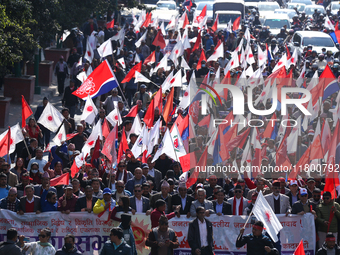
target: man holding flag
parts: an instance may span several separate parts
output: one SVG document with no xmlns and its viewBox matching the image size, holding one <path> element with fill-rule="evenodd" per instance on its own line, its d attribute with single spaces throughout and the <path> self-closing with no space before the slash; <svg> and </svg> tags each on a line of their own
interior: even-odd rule
<svg viewBox="0 0 340 255">
<path fill-rule="evenodd" d="M 240 233 L 236 241 L 236 248 L 240 248 L 246 244 L 247 244 L 247 254 L 250 255 L 265 255 L 263 254 L 277 255 L 279 254 L 278 250 L 275 248 L 271 240 L 266 236 L 262 233 L 264 226 L 263 222 L 259 221 L 256 221 L 252 228 L 252 233 L 247 235 L 243 236 L 245 229 L 244 227 L 240 229 Z"/>
</svg>

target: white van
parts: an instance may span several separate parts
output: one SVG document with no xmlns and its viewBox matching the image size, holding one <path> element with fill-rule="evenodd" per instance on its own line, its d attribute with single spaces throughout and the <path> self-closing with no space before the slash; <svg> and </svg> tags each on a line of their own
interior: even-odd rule
<svg viewBox="0 0 340 255">
<path fill-rule="evenodd" d="M 214 21 L 218 11 L 237 11 L 241 13 L 241 17 L 242 21 L 244 19 L 245 11 L 245 4 L 244 0 L 215 0 L 213 9 L 214 11 Z M 229 20 L 228 21 L 229 23 Z"/>
<path fill-rule="evenodd" d="M 231 24 L 233 24 L 233 23 L 237 18 L 241 16 L 241 12 L 239 11 L 218 11 L 215 13 L 216 17 L 218 13 L 219 21 L 217 29 L 219 30 L 223 30 L 226 28 L 227 28 L 229 22 L 231 19 Z"/>
</svg>

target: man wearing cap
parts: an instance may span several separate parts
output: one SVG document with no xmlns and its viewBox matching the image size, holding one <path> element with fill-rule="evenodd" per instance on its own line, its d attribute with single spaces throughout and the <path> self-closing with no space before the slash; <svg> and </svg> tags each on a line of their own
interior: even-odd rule
<svg viewBox="0 0 340 255">
<path fill-rule="evenodd" d="M 150 174 L 153 178 L 154 176 L 155 190 L 159 191 L 161 187 L 162 174 L 159 170 L 155 169 L 155 162 L 152 163 L 153 157 L 153 155 L 150 155 L 147 159 L 147 163 L 149 167 L 149 176 Z"/>
<path fill-rule="evenodd" d="M 67 64 L 64 60 L 64 57 L 62 56 L 60 56 L 59 62 L 57 62 L 55 69 L 55 74 L 57 77 L 58 84 L 58 88 L 59 96 L 60 96 L 63 94 L 64 90 L 64 83 L 67 76 L 69 76 Z"/>
<path fill-rule="evenodd" d="M 139 167 L 137 167 L 134 171 L 134 177 L 127 182 L 126 185 L 126 189 L 132 194 L 134 194 L 134 188 L 136 184 L 142 184 L 147 181 L 146 180 L 145 176 L 144 176 L 141 168 Z"/>
<path fill-rule="evenodd" d="M 41 212 L 41 208 L 40 199 L 39 197 L 34 195 L 34 189 L 33 185 L 27 185 L 25 188 L 25 193 L 26 195 L 20 198 L 20 202 L 18 214 L 22 215 L 25 213 L 29 213 L 34 212 L 38 214 Z"/>
<path fill-rule="evenodd" d="M 102 213 L 107 210 L 108 210 L 111 212 L 114 208 L 116 204 L 115 200 L 110 196 L 112 196 L 112 192 L 111 189 L 107 188 L 106 187 L 103 191 L 103 199 L 98 199 L 95 204 L 93 208 L 93 212 L 96 214 L 98 214 Z M 109 219 L 111 218 L 110 216 Z"/>
<path fill-rule="evenodd" d="M 69 214 L 71 212 L 75 212 L 75 208 L 78 197 L 77 196 L 73 194 L 73 186 L 71 185 L 67 185 L 64 187 L 64 191 L 65 193 L 63 196 L 59 198 L 58 205 L 58 211 L 61 211 L 61 213 Z"/>
<path fill-rule="evenodd" d="M 110 240 L 106 241 L 100 253 L 100 255 L 133 255 L 131 248 L 124 240 L 124 234 L 122 229 L 118 227 L 115 227 L 111 229 L 110 238 Z"/>
<path fill-rule="evenodd" d="M 196 217 L 196 209 L 201 206 L 201 207 L 205 208 L 205 216 L 209 217 L 211 213 L 212 214 L 215 214 L 215 212 L 213 208 L 213 203 L 210 201 L 206 199 L 206 192 L 203 188 L 199 188 L 197 191 L 197 200 L 195 200 L 192 204 L 190 209 L 190 213 L 192 217 Z"/>
<path fill-rule="evenodd" d="M 338 232 L 338 219 L 340 219 L 340 205 L 337 203 L 332 199 L 332 195 L 329 191 L 325 191 L 323 194 L 323 201 L 317 206 L 316 211 L 317 216 L 316 220 L 318 224 L 319 247 L 321 247 L 324 242 L 325 241 L 327 232 L 332 232 L 337 240 Z"/>
<path fill-rule="evenodd" d="M 212 224 L 209 220 L 205 218 L 206 211 L 204 207 L 198 206 L 195 210 L 195 215 L 197 215 L 196 219 L 192 220 L 189 224 L 188 234 L 187 237 L 188 243 L 191 249 L 191 255 L 212 255 L 214 250 L 213 237 L 213 228 Z"/>
<path fill-rule="evenodd" d="M 328 255 L 333 254 L 337 255 L 340 254 L 340 248 L 337 244 L 337 240 L 333 234 L 334 233 L 328 232 L 326 236 L 325 242 L 323 244 L 321 248 L 317 251 L 316 255 Z"/>
<path fill-rule="evenodd" d="M 161 186 L 161 192 L 159 192 L 151 196 L 150 201 L 150 205 L 152 208 L 156 208 L 156 201 L 160 199 L 164 200 L 166 203 L 165 213 L 170 213 L 172 210 L 171 205 L 172 195 L 169 194 L 170 190 L 170 186 L 168 182 L 164 180 Z"/>
<path fill-rule="evenodd" d="M 310 213 L 312 213 L 316 218 L 316 211 L 315 213 L 316 208 L 316 204 L 313 203 L 308 200 L 308 193 L 306 189 L 305 188 L 301 188 L 299 191 L 299 193 L 300 201 L 295 202 L 292 207 L 292 212 L 290 213 L 295 214 L 302 215 L 309 212 Z"/>
<path fill-rule="evenodd" d="M 145 110 L 146 110 L 146 106 L 151 100 L 149 95 L 146 91 L 147 86 L 145 84 L 143 84 L 140 86 L 140 90 L 136 92 L 133 98 L 133 104 L 136 104 L 137 100 L 141 100 L 142 102 L 142 109 Z"/>
<path fill-rule="evenodd" d="M 142 166 L 141 167 L 143 172 L 143 176 L 146 177 L 147 182 L 149 180 L 151 180 L 154 184 L 155 180 L 154 177 L 149 174 L 149 167 L 147 163 L 142 163 Z"/>
<path fill-rule="evenodd" d="M 93 196 L 93 190 L 92 186 L 87 185 L 85 189 L 85 196 L 79 197 L 76 203 L 75 212 L 83 211 L 81 212 L 86 211 L 89 213 L 91 213 L 95 204 L 98 199 L 98 198 Z"/>
<path fill-rule="evenodd" d="M 298 184 L 296 180 L 291 180 L 290 183 L 289 188 L 290 190 L 287 195 L 289 198 L 289 202 L 291 207 L 295 202 L 297 202 L 299 199 L 299 189 Z"/>
<path fill-rule="evenodd" d="M 157 254 L 172 255 L 173 253 L 173 249 L 178 248 L 179 244 L 178 239 L 176 233 L 173 229 L 169 228 L 168 227 L 168 219 L 164 216 L 162 215 L 159 219 L 159 226 L 154 228 L 150 231 L 147 239 L 146 240 L 145 245 L 151 247 L 151 251 L 150 255 L 159 255 Z"/>
<path fill-rule="evenodd" d="M 9 190 L 7 197 L 0 200 L 0 208 L 2 209 L 6 209 L 15 212 L 17 212 L 19 209 L 20 200 L 17 197 L 17 189 L 13 187 Z"/>
<path fill-rule="evenodd" d="M 151 213 L 150 210 L 150 203 L 148 198 L 142 196 L 142 185 L 140 184 L 136 184 L 134 188 L 134 194 L 131 198 L 130 196 L 130 207 L 132 208 L 132 212 L 133 216 L 136 212 L 139 213 L 146 213 L 146 215 L 149 215 Z"/>
<path fill-rule="evenodd" d="M 240 248 L 247 244 L 247 254 L 258 255 L 263 255 L 267 254 L 274 255 L 279 255 L 278 251 L 274 246 L 272 242 L 269 237 L 265 236 L 262 232 L 264 227 L 263 223 L 260 221 L 256 221 L 258 222 L 255 222 L 252 229 L 252 233 L 244 236 L 243 235 L 245 228 L 241 228 L 239 236 L 237 237 L 236 244 L 236 248 Z"/>
<path fill-rule="evenodd" d="M 124 241 L 131 247 L 132 253 L 131 255 L 137 255 L 137 253 L 134 235 L 131 226 L 131 215 L 126 213 L 123 213 L 121 216 L 121 222 L 119 226 L 123 231 L 123 233 Z"/>
<path fill-rule="evenodd" d="M 307 186 L 308 198 L 312 198 L 312 194 L 314 189 L 315 189 L 315 181 L 313 177 L 311 177 L 307 179 Z"/>
<path fill-rule="evenodd" d="M 273 182 L 272 189 L 273 193 L 271 194 L 265 195 L 264 198 L 265 198 L 275 214 L 286 214 L 287 217 L 290 212 L 291 212 L 291 207 L 289 203 L 289 197 L 285 195 L 280 193 L 281 187 L 280 181 L 276 180 Z"/>
<path fill-rule="evenodd" d="M 104 108 L 108 114 L 113 110 L 115 109 L 115 103 L 117 106 L 118 101 L 121 101 L 122 99 L 122 97 L 118 95 L 118 90 L 119 89 L 115 88 L 111 91 L 111 95 L 106 98 L 105 101 L 100 103 Z"/>
<path fill-rule="evenodd" d="M 191 205 L 194 201 L 194 198 L 191 196 L 187 194 L 187 190 L 186 183 L 184 182 L 180 182 L 178 186 L 178 193 L 174 194 L 172 197 L 171 201 L 172 203 L 171 207 L 173 210 L 177 207 L 175 206 L 181 205 L 179 212 L 180 215 L 185 215 L 189 218 L 191 216 L 190 211 Z"/>
<path fill-rule="evenodd" d="M 240 185 L 236 185 L 234 189 L 234 197 L 228 199 L 228 202 L 231 206 L 232 215 L 243 215 L 243 211 L 244 211 L 248 204 L 248 200 L 247 199 L 243 197 L 243 190 L 241 186 Z"/>
</svg>

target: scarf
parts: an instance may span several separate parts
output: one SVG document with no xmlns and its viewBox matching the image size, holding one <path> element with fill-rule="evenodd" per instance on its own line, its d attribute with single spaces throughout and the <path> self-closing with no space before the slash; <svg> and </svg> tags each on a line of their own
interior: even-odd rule
<svg viewBox="0 0 340 255">
<path fill-rule="evenodd" d="M 48 242 L 44 243 L 43 243 L 39 241 L 37 243 L 42 246 L 49 246 L 53 247 L 51 243 Z"/>
<path fill-rule="evenodd" d="M 241 199 L 238 210 L 238 215 L 242 215 L 244 213 L 242 212 L 243 206 L 243 199 L 241 196 Z M 236 215 L 236 203 L 237 205 L 236 201 L 236 197 L 234 197 L 233 204 L 233 215 Z"/>
</svg>

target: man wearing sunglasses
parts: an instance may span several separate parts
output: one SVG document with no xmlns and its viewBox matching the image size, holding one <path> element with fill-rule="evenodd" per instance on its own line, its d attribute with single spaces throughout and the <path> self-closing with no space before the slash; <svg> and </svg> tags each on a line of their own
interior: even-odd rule
<svg viewBox="0 0 340 255">
<path fill-rule="evenodd" d="M 248 204 L 248 200 L 247 199 L 243 197 L 243 190 L 241 186 L 242 185 L 236 185 L 236 187 L 234 189 L 234 197 L 228 199 L 228 203 L 231 205 L 231 209 L 232 215 L 242 215 Z"/>
<path fill-rule="evenodd" d="M 316 211 L 315 213 L 316 208 L 316 204 L 313 203 L 308 200 L 308 194 L 307 189 L 303 188 L 301 188 L 299 194 L 300 201 L 298 201 L 293 204 L 292 210 L 292 214 L 304 215 L 306 213 L 311 213 L 316 216 Z"/>
<path fill-rule="evenodd" d="M 313 191 L 312 196 L 313 194 L 313 197 L 309 199 L 309 200 L 317 205 L 319 205 L 321 201 L 321 190 L 319 188 L 315 188 Z M 336 198 L 336 202 L 339 203 L 339 200 L 338 202 Z"/>
<path fill-rule="evenodd" d="M 332 232 L 337 240 L 338 232 L 338 219 L 340 219 L 340 205 L 333 200 L 330 192 L 328 191 L 327 191 L 323 193 L 323 202 L 322 202 L 318 205 L 316 209 L 318 228 L 319 243 L 319 247 L 323 247 L 322 246 L 326 238 L 327 231 L 328 232 Z"/>
<path fill-rule="evenodd" d="M 124 183 L 121 179 L 120 181 L 117 181 L 115 186 L 116 188 L 116 190 L 114 190 L 112 196 L 115 201 L 118 201 L 121 196 L 126 196 L 130 197 L 131 195 L 130 191 L 126 190 L 125 187 Z"/>
<path fill-rule="evenodd" d="M 150 210 L 150 206 L 149 199 L 145 197 L 142 196 L 142 185 L 140 184 L 136 184 L 134 188 L 134 196 L 130 197 L 130 205 L 132 209 L 132 214 L 134 215 L 136 212 L 141 213 L 146 213 L 146 215 L 150 215 L 151 211 Z"/>
</svg>

